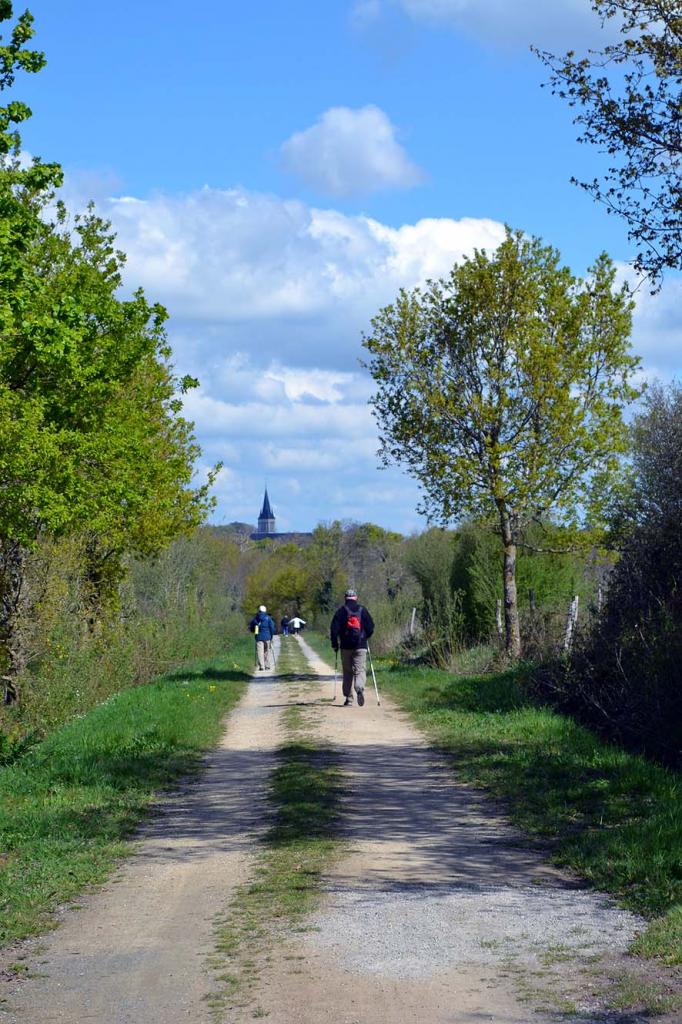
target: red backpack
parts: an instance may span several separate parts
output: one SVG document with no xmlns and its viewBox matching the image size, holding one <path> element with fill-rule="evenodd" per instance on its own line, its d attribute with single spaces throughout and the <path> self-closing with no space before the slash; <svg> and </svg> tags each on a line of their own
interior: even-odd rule
<svg viewBox="0 0 682 1024">
<path fill-rule="evenodd" d="M 362 606 L 358 607 L 357 611 L 352 611 L 346 605 L 347 619 L 344 629 L 344 638 L 345 642 L 344 646 L 353 648 L 357 648 L 362 638 L 362 625 L 361 621 L 362 611 Z"/>
</svg>

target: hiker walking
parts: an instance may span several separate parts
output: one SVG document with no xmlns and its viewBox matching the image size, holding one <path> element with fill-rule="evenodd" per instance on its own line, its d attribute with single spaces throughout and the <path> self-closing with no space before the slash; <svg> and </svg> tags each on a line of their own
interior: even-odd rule
<svg viewBox="0 0 682 1024">
<path fill-rule="evenodd" d="M 290 620 L 288 616 L 284 615 L 281 620 L 281 630 L 283 636 L 289 636 L 289 628 Z"/>
<path fill-rule="evenodd" d="M 272 639 L 276 632 L 276 624 L 267 612 L 266 605 L 261 605 L 256 614 L 249 624 L 249 630 L 255 634 L 258 669 L 262 671 L 270 668 L 272 645 Z"/>
<path fill-rule="evenodd" d="M 336 653 L 340 648 L 342 661 L 344 706 L 351 706 L 353 702 L 353 689 L 356 693 L 358 706 L 363 706 L 365 702 L 364 691 L 366 676 L 367 640 L 374 632 L 374 623 L 368 610 L 359 604 L 356 591 L 352 589 L 347 589 L 344 604 L 337 610 L 331 622 L 330 635 L 332 648 Z"/>
<path fill-rule="evenodd" d="M 298 635 L 302 627 L 306 624 L 306 620 L 304 620 L 298 616 L 293 616 L 289 622 L 289 626 L 295 635 Z"/>
</svg>

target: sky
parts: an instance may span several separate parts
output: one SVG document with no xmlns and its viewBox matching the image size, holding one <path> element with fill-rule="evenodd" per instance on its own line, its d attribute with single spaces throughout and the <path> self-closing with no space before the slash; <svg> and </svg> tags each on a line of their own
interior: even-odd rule
<svg viewBox="0 0 682 1024">
<path fill-rule="evenodd" d="M 221 460 L 213 522 L 256 521 L 266 482 L 280 530 L 306 530 L 335 519 L 373 522 L 405 533 L 423 527 L 417 486 L 400 468 L 378 469 L 377 429 L 368 404 L 373 382 L 359 361 L 371 318 L 403 288 L 442 276 L 473 247 L 495 249 L 507 223 L 557 246 L 567 264 L 580 275 L 606 249 L 626 274 L 634 254 L 623 225 L 569 180 L 593 178 L 605 165 L 605 156 L 578 144 L 569 109 L 544 86 L 547 71 L 529 49 L 530 43 L 557 53 L 605 44 L 604 32 L 586 0 L 292 0 L 193 0 L 119 0 L 115 7 L 76 0 L 28 0 L 48 65 L 39 75 L 18 77 L 13 93 L 30 104 L 34 116 L 22 131 L 25 150 L 66 168 L 65 199 L 73 211 L 92 201 L 111 220 L 126 256 L 125 288 L 143 287 L 149 298 L 167 306 L 175 368 L 202 381 L 184 404 L 203 450 L 198 474 Z M 639 288 L 632 341 L 647 376 L 668 380 L 681 372 L 682 277 L 670 276 L 656 297 Z"/>
</svg>

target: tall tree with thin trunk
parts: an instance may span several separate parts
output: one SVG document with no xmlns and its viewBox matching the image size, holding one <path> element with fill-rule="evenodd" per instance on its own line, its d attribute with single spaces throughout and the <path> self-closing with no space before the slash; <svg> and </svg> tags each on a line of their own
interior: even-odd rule
<svg viewBox="0 0 682 1024">
<path fill-rule="evenodd" d="M 447 279 L 429 283 L 425 290 L 401 291 L 395 303 L 380 310 L 364 343 L 370 355 L 367 365 L 378 387 L 372 401 L 380 432 L 382 462 L 401 462 L 420 483 L 424 493 L 422 511 L 444 523 L 467 515 L 488 521 L 501 539 L 506 651 L 514 659 L 522 653 L 516 589 L 516 550 L 529 523 L 548 519 L 571 524 L 585 508 L 593 476 L 612 471 L 628 443 L 622 408 L 639 394 L 630 381 L 638 363 L 629 348 L 632 303 L 626 287 L 615 288 L 615 269 L 606 255 L 600 256 L 584 282 L 561 265 L 558 251 L 508 229 L 506 239 L 492 255 L 480 250 L 456 265 Z"/>
</svg>

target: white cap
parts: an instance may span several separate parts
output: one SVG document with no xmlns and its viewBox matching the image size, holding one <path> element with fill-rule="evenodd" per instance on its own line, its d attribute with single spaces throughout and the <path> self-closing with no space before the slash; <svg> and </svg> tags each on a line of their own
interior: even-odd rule
<svg viewBox="0 0 682 1024">
<path fill-rule="evenodd" d="M 266 612 L 266 610 L 267 610 L 265 605 L 261 605 L 258 610 L 260 611 L 258 612 Z"/>
</svg>

